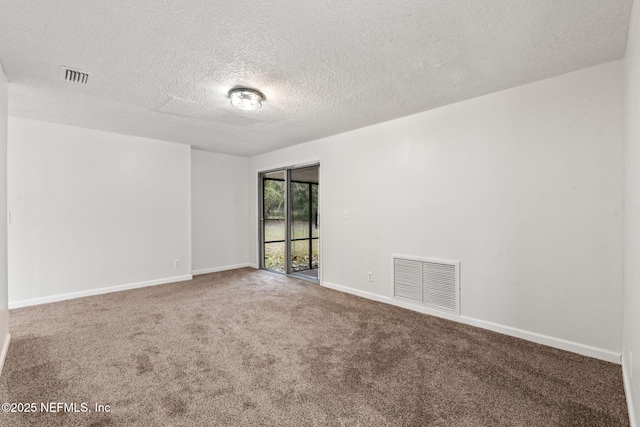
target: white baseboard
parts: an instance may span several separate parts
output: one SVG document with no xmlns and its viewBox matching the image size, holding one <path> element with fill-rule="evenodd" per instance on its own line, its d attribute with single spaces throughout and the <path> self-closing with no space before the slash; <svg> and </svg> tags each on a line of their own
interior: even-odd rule
<svg viewBox="0 0 640 427">
<path fill-rule="evenodd" d="M 465 316 L 460 316 L 443 312 L 426 307 L 401 300 L 343 286 L 323 281 L 322 286 L 369 299 L 393 305 L 434 316 L 474 326 L 548 346 L 618 364 L 621 364 L 621 354 L 603 349 L 541 334 L 491 322 Z"/>
<path fill-rule="evenodd" d="M 236 269 L 247 267 L 251 267 L 256 268 L 254 264 L 248 263 L 240 263 L 242 264 L 237 264 L 218 267 L 209 268 L 203 269 L 193 270 L 192 273 L 193 276 L 199 275 L 217 272 Z"/>
<path fill-rule="evenodd" d="M 4 341 L 2 347 L 0 351 L 0 376 L 1 376 L 8 351 L 10 343 L 11 337 L 11 335 L 7 333 L 4 339 Z"/>
<path fill-rule="evenodd" d="M 191 280 L 193 275 L 182 275 L 173 277 L 153 280 L 109 287 L 100 288 L 50 296 L 24 300 L 14 301 L 9 302 L 9 309 L 13 309 L 18 308 L 72 299 L 103 294 L 151 286 Z"/>
<path fill-rule="evenodd" d="M 629 366 L 627 364 L 626 359 L 623 354 L 622 359 L 622 366 L 623 380 L 626 398 L 627 402 L 628 412 L 630 420 L 630 427 L 638 427 L 636 421 L 634 408 L 633 403 L 633 397 L 631 384 L 631 380 L 628 375 L 629 370 Z"/>
</svg>

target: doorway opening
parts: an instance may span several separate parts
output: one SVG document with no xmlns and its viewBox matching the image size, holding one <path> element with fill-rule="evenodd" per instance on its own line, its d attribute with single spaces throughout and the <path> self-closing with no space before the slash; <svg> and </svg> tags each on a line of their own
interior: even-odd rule
<svg viewBox="0 0 640 427">
<path fill-rule="evenodd" d="M 260 267 L 269 270 L 297 276 L 315 282 L 319 282 L 320 252 L 320 228 L 318 208 L 319 204 L 319 165 L 283 169 L 260 173 L 260 200 L 261 204 L 260 231 Z"/>
</svg>

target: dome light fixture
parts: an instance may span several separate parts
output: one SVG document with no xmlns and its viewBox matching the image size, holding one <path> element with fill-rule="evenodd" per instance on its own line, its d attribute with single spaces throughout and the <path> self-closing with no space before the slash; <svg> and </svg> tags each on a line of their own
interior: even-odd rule
<svg viewBox="0 0 640 427">
<path fill-rule="evenodd" d="M 231 89 L 228 94 L 231 101 L 231 105 L 237 108 L 244 110 L 257 110 L 262 106 L 262 102 L 265 98 L 263 94 L 257 90 L 241 87 Z"/>
</svg>

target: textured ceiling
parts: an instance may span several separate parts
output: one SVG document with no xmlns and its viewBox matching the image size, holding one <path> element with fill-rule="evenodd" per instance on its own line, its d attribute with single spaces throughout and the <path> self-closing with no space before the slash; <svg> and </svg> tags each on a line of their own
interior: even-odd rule
<svg viewBox="0 0 640 427">
<path fill-rule="evenodd" d="M 632 0 L 317 0 L 313 1 L 113 0 L 0 0 L 0 58 L 10 83 L 10 114 L 25 117 L 189 144 L 209 151 L 248 156 L 416 113 L 469 98 L 622 58 L 624 54 Z M 227 91 L 238 84 L 260 89 L 268 98 L 261 110 L 246 113 L 229 106 Z M 91 73 L 87 86 L 61 81 L 61 65 Z"/>
</svg>

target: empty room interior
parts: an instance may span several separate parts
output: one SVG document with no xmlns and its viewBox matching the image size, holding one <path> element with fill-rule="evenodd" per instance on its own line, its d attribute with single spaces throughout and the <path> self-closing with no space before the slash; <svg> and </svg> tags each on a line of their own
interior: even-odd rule
<svg viewBox="0 0 640 427">
<path fill-rule="evenodd" d="M 0 225 L 0 284 L 0 426 L 640 426 L 640 167 L 640 66 L 640 4 L 631 0 L 415 1 L 212 2 L 0 0 Z"/>
</svg>

